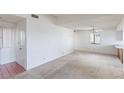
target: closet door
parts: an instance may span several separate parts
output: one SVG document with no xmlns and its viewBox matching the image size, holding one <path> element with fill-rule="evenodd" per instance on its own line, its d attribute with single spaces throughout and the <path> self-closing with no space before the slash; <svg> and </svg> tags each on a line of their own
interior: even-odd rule
<svg viewBox="0 0 124 93">
<path fill-rule="evenodd" d="M 16 60 L 16 56 L 15 47 L 15 43 L 14 36 L 15 38 L 14 34 L 15 32 L 14 28 L 6 27 L 1 28 L 4 30 L 2 32 L 3 36 L 2 40 L 3 38 L 2 43 L 1 56 L 1 64 L 5 64 L 9 63 L 17 61 Z"/>
</svg>

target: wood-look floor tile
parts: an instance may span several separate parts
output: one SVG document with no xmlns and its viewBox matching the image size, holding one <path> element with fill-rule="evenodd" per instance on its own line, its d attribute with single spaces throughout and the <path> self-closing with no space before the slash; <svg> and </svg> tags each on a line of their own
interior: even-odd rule
<svg viewBox="0 0 124 93">
<path fill-rule="evenodd" d="M 0 65 L 0 79 L 5 79 L 13 76 L 23 72 L 26 70 L 21 66 L 15 62 L 11 62 L 13 63 L 3 64 L 5 65 Z"/>
</svg>

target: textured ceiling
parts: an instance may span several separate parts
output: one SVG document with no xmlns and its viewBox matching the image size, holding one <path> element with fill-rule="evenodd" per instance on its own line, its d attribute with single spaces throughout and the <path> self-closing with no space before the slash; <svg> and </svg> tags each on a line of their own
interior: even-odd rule
<svg viewBox="0 0 124 93">
<path fill-rule="evenodd" d="M 4 22 L 15 23 L 24 19 L 25 18 L 18 17 L 14 15 L 8 14 L 0 14 L 0 21 Z"/>
<path fill-rule="evenodd" d="M 90 27 L 94 26 L 100 29 L 115 29 L 120 22 L 124 16 L 124 15 L 120 14 L 56 14 L 53 16 L 56 16 L 58 20 L 58 21 L 57 23 L 62 26 L 73 29 L 81 29 L 92 28 Z"/>
</svg>

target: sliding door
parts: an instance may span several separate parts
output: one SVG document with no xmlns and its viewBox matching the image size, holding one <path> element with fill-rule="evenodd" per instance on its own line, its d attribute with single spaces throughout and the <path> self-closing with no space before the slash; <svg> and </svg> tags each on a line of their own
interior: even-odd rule
<svg viewBox="0 0 124 93">
<path fill-rule="evenodd" d="M 0 35 L 1 33 L 0 38 L 1 36 L 0 45 L 1 49 L 0 47 L 1 60 L 1 64 L 4 64 L 16 61 L 15 45 L 15 28 L 9 27 L 1 27 Z"/>
</svg>

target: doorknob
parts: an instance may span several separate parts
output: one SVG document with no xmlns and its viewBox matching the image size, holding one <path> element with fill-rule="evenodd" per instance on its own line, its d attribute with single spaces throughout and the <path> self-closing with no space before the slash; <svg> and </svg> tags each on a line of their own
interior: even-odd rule
<svg viewBox="0 0 124 93">
<path fill-rule="evenodd" d="M 18 48 L 21 50 L 22 50 L 22 48 Z"/>
</svg>

